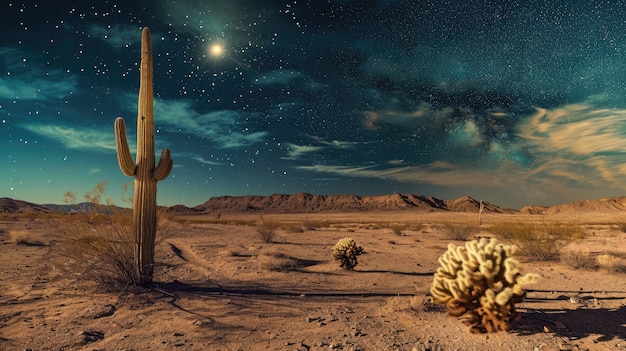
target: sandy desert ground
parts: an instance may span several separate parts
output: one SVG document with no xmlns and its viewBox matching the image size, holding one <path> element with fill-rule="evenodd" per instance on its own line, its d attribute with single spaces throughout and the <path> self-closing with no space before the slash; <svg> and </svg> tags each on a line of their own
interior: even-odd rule
<svg viewBox="0 0 626 351">
<path fill-rule="evenodd" d="M 272 244 L 261 241 L 254 222 L 260 220 L 259 215 L 223 214 L 218 222 L 211 216 L 194 216 L 167 223 L 156 250 L 157 270 L 155 288 L 117 292 L 105 292 L 69 273 L 66 266 L 80 264 L 63 255 L 59 248 L 57 228 L 50 221 L 39 217 L 4 215 L 0 220 L 0 350 L 421 350 L 626 350 L 626 274 L 593 269 L 572 269 L 558 261 L 528 262 L 521 256 L 523 272 L 539 273 L 543 279 L 530 287 L 526 300 L 520 304 L 521 318 L 514 323 L 511 331 L 487 334 L 471 334 L 458 318 L 448 316 L 443 308 L 429 302 L 428 293 L 438 259 L 451 241 L 438 225 L 446 222 L 477 223 L 477 214 L 457 213 L 367 213 L 264 214 L 263 221 L 301 226 L 305 221 L 316 224 L 313 229 L 278 229 Z M 585 239 L 570 243 L 572 247 L 588 250 L 592 256 L 607 252 L 626 251 L 626 235 L 616 226 L 623 218 L 597 215 L 551 216 L 487 214 L 477 236 L 491 236 L 488 227 L 494 223 L 510 221 L 557 221 L 578 224 L 588 233 Z M 332 258 L 330 249 L 342 237 L 351 237 L 366 250 L 354 271 L 342 270 Z M 395 223 L 406 227 L 398 235 L 391 229 Z"/>
</svg>

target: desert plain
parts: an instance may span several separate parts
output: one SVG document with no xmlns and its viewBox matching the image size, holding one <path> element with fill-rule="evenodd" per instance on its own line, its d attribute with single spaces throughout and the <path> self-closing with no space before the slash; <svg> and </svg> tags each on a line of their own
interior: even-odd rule
<svg viewBox="0 0 626 351">
<path fill-rule="evenodd" d="M 68 257 L 59 246 L 59 222 L 43 214 L 0 214 L 0 350 L 241 350 L 542 350 L 626 350 L 626 274 L 622 269 L 608 270 L 597 267 L 573 268 L 558 259 L 538 261 L 519 255 L 522 273 L 538 273 L 542 279 L 527 288 L 526 300 L 518 305 L 520 316 L 508 332 L 472 334 L 458 317 L 449 317 L 444 307 L 433 304 L 428 292 L 440 258 L 450 243 L 461 245 L 465 242 L 451 239 L 442 226 L 447 223 L 479 224 L 477 212 L 355 211 L 351 212 L 280 213 L 226 212 L 218 214 L 175 214 L 159 221 L 154 286 L 107 291 L 74 272 L 82 264 Z M 607 253 L 626 258 L 626 234 L 620 229 L 626 213 L 593 211 L 537 215 L 517 213 L 484 213 L 478 231 L 466 240 L 495 236 L 488 228 L 500 222 L 566 223 L 580 227 L 586 235 L 568 243 L 564 249 L 587 252 L 591 258 Z M 365 249 L 353 271 L 341 269 L 330 253 L 336 241 L 349 236 Z M 272 223 L 275 229 L 269 241 L 258 230 Z"/>
</svg>

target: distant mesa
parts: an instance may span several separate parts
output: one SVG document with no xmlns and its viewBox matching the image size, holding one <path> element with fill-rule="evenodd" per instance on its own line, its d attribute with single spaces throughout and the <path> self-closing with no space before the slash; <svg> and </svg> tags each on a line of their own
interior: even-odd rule
<svg viewBox="0 0 626 351">
<path fill-rule="evenodd" d="M 192 214 L 232 212 L 296 213 L 315 212 L 355 212 L 398 211 L 433 212 L 457 212 L 478 213 L 481 202 L 468 196 L 464 196 L 453 200 L 442 200 L 434 197 L 409 194 L 395 194 L 375 196 L 360 196 L 348 194 L 338 195 L 314 195 L 307 193 L 297 193 L 295 194 L 276 194 L 265 196 L 248 195 L 242 196 L 225 196 L 213 197 L 202 204 L 194 207 L 189 207 L 182 205 L 177 205 L 165 208 L 168 212 L 176 214 Z M 543 215 L 565 215 L 589 213 L 616 214 L 626 213 L 626 196 L 604 198 L 597 200 L 584 200 L 551 206 L 526 206 L 519 210 L 501 207 L 484 201 L 483 213 L 487 213 Z M 4 197 L 0 199 L 0 213 L 71 213 L 89 211 L 96 206 L 91 203 L 84 203 L 72 205 L 36 204 Z"/>
<path fill-rule="evenodd" d="M 626 212 L 626 197 L 622 196 L 623 197 L 616 197 L 602 198 L 599 200 L 584 200 L 547 207 L 541 206 L 526 206 L 521 209 L 520 212 L 526 214 L 540 214 L 544 215 L 565 214 L 574 214 L 591 213 L 593 212 L 607 214 L 616 214 Z"/>
<path fill-rule="evenodd" d="M 450 211 L 455 212 L 479 212 L 480 202 L 467 196 L 452 200 L 443 200 L 432 197 L 409 194 L 395 194 L 375 196 L 360 196 L 347 194 L 339 195 L 314 195 L 306 193 L 297 193 L 295 194 L 277 194 L 266 196 L 226 196 L 214 197 L 199 206 L 194 207 L 195 210 L 212 213 L 220 211 L 233 212 L 243 212 L 260 211 L 272 213 L 282 213 L 327 212 L 389 211 L 408 210 L 423 212 Z M 518 211 L 512 209 L 504 208 L 485 202 L 484 207 L 484 212 L 499 213 L 517 213 Z"/>
<path fill-rule="evenodd" d="M 175 205 L 170 207 L 166 210 L 167 212 L 176 214 L 179 213 L 196 213 L 201 212 L 203 211 L 195 208 L 191 208 L 184 205 L 178 204 L 180 205 Z"/>
<path fill-rule="evenodd" d="M 25 201 L 11 199 L 11 198 L 4 197 L 0 199 L 0 213 L 44 213 L 53 212 L 47 206 L 30 203 Z"/>
</svg>

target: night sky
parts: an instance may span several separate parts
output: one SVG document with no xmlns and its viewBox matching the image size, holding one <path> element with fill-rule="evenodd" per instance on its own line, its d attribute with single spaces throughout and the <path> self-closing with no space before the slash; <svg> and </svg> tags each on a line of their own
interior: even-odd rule
<svg viewBox="0 0 626 351">
<path fill-rule="evenodd" d="M 0 9 L 0 196 L 38 203 L 62 203 L 66 190 L 82 194 L 108 179 L 108 196 L 119 205 L 123 186 L 134 179 L 124 176 L 117 165 L 113 124 L 116 117 L 125 117 L 133 156 L 135 147 L 141 28 L 151 29 L 154 61 L 156 162 L 163 148 L 171 149 L 174 167 L 169 177 L 158 183 L 158 204 L 197 206 L 213 196 L 291 193 L 376 195 L 402 192 L 451 199 L 466 195 L 511 208 L 626 195 L 626 5 L 622 1 L 408 0 L 351 1 L 345 0 L 247 1 L 242 0 L 50 1 L 5 2 Z"/>
</svg>

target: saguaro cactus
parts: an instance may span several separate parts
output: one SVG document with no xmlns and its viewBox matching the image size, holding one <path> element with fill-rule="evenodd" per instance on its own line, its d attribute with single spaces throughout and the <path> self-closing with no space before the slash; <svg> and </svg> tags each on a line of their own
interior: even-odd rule
<svg viewBox="0 0 626 351">
<path fill-rule="evenodd" d="M 153 89 L 153 72 L 152 53 L 149 28 L 145 27 L 142 31 L 141 60 L 140 73 L 140 85 L 138 102 L 136 163 L 132 159 L 126 137 L 126 129 L 124 119 L 119 116 L 115 121 L 115 132 L 118 161 L 120 168 L 125 175 L 135 177 L 134 188 L 133 213 L 133 227 L 136 245 L 135 259 L 141 284 L 151 283 L 153 275 L 155 239 L 156 231 L 156 202 L 157 182 L 166 178 L 170 173 L 173 163 L 168 149 L 163 150 L 158 164 L 155 169 L 154 138 Z"/>
</svg>

